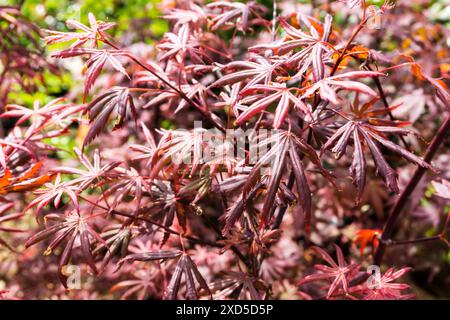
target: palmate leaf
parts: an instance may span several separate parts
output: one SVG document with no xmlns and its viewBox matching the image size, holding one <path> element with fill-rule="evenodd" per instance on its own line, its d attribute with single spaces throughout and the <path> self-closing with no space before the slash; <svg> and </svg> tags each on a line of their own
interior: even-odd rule
<svg viewBox="0 0 450 320">
<path fill-rule="evenodd" d="M 336 87 L 342 89 L 366 94 L 370 96 L 376 97 L 377 93 L 367 85 L 363 83 L 351 80 L 344 80 L 347 79 L 354 79 L 368 77 L 385 76 L 385 74 L 383 73 L 371 71 L 353 71 L 333 76 L 327 77 L 315 83 L 309 87 L 307 87 L 301 98 L 305 98 L 310 96 L 318 90 L 321 98 L 334 104 L 338 104 L 340 100 L 339 99 L 336 91 Z"/>
<path fill-rule="evenodd" d="M 222 77 L 209 86 L 212 88 L 215 87 L 221 87 L 241 82 L 245 80 L 249 80 L 247 84 L 242 89 L 248 88 L 256 84 L 262 83 L 268 85 L 272 78 L 276 73 L 277 69 L 281 67 L 281 63 L 270 61 L 262 57 L 258 56 L 252 61 L 234 61 L 222 67 L 222 70 L 241 70 L 229 74 Z"/>
<path fill-rule="evenodd" d="M 49 238 L 54 237 L 43 254 L 48 255 L 52 253 L 56 247 L 60 246 L 65 241 L 66 243 L 60 257 L 59 264 L 59 274 L 62 284 L 66 287 L 66 282 L 63 273 L 63 267 L 69 263 L 75 245 L 75 241 L 79 239 L 82 253 L 87 263 L 94 273 L 97 273 L 97 270 L 91 249 L 91 242 L 95 241 L 104 242 L 100 235 L 91 226 L 92 220 L 97 216 L 93 215 L 81 215 L 77 212 L 72 210 L 64 214 L 48 214 L 45 218 L 46 222 L 54 220 L 54 224 L 37 233 L 28 239 L 24 246 L 29 247 Z"/>
<path fill-rule="evenodd" d="M 138 155 L 134 156 L 131 160 L 140 160 L 147 159 L 146 166 L 149 167 L 155 157 L 157 157 L 157 153 L 158 147 L 156 143 L 153 135 L 150 131 L 145 125 L 144 123 L 141 123 L 142 132 L 145 138 L 147 145 L 139 144 L 133 144 L 129 146 L 129 150 L 130 149 L 138 153 Z"/>
<path fill-rule="evenodd" d="M 244 272 L 227 272 L 224 276 L 223 280 L 219 280 L 210 284 L 211 290 L 214 294 L 214 299 L 223 300 L 227 298 L 242 300 L 260 300 L 264 299 L 267 289 L 261 279 L 252 275 L 250 275 Z"/>
<path fill-rule="evenodd" d="M 130 242 L 134 236 L 136 236 L 138 227 L 131 224 L 126 225 L 122 224 L 116 224 L 112 225 L 109 225 L 104 229 L 100 235 L 104 241 L 104 242 L 98 244 L 96 248 L 92 252 L 94 255 L 98 252 L 105 251 L 103 259 L 101 265 L 100 272 L 104 271 L 106 267 L 109 262 L 116 254 L 121 258 L 125 257 L 128 252 L 128 247 Z"/>
<path fill-rule="evenodd" d="M 244 104 L 255 102 L 254 101 L 258 100 L 258 96 L 253 95 L 248 97 L 248 99 L 245 98 L 241 99 L 240 94 L 241 83 L 237 83 L 232 85 L 231 86 L 231 90 L 228 92 L 221 92 L 220 95 L 222 101 L 216 103 L 215 105 L 222 108 L 227 106 L 230 107 L 235 117 L 239 117 L 239 112 L 244 110 L 248 107 Z"/>
<path fill-rule="evenodd" d="M 67 182 L 67 185 L 78 187 L 78 192 L 82 192 L 89 187 L 94 187 L 98 184 L 104 181 L 109 181 L 117 178 L 121 175 L 113 169 L 122 163 L 119 161 L 113 161 L 103 165 L 101 163 L 101 156 L 98 149 L 94 150 L 93 155 L 93 162 L 90 161 L 79 149 L 75 148 L 74 151 L 77 155 L 79 162 L 85 167 L 84 171 L 83 169 L 68 167 L 57 167 L 52 169 L 53 172 L 78 175 L 78 177 Z"/>
<path fill-rule="evenodd" d="M 53 204 L 55 208 L 58 208 L 60 204 L 63 194 L 67 195 L 74 205 L 76 210 L 79 211 L 79 205 L 77 197 L 78 188 L 67 183 L 62 182 L 60 174 L 58 174 L 54 182 L 55 183 L 49 182 L 45 183 L 43 188 L 39 189 L 34 192 L 38 197 L 31 201 L 26 207 L 25 211 L 34 207 L 36 207 L 36 219 L 37 219 L 41 210 L 54 199 Z"/>
<path fill-rule="evenodd" d="M 329 264 L 327 265 L 318 264 L 313 267 L 319 271 L 319 272 L 306 276 L 298 282 L 298 286 L 311 282 L 322 281 L 327 280 L 332 282 L 328 287 L 327 298 L 331 297 L 336 292 L 341 288 L 347 294 L 349 286 L 349 281 L 348 277 L 352 276 L 354 272 L 361 267 L 355 263 L 346 264 L 342 250 L 336 245 L 334 245 L 337 257 L 337 264 L 326 251 L 318 247 L 313 247 L 313 250 L 324 260 Z"/>
<path fill-rule="evenodd" d="M 251 14 L 258 16 L 265 13 L 267 10 L 267 8 L 259 4 L 255 1 L 247 1 L 246 3 L 236 2 L 221 1 L 218 1 L 207 4 L 207 8 L 218 8 L 222 9 L 223 13 L 218 15 L 214 16 L 212 20 L 212 30 L 216 30 L 225 26 L 230 23 L 233 24 L 232 20 L 236 19 L 235 25 L 237 26 L 238 30 L 245 31 L 248 29 L 249 22 L 249 18 Z"/>
<path fill-rule="evenodd" d="M 103 195 L 104 196 L 114 195 L 114 202 L 110 205 L 114 208 L 121 203 L 125 202 L 124 197 L 130 196 L 136 201 L 135 214 L 137 215 L 140 208 L 144 192 L 150 192 L 151 189 L 149 184 L 146 181 L 143 176 L 141 176 L 137 170 L 131 167 L 132 168 L 127 169 L 119 167 L 116 167 L 115 170 L 119 175 L 117 181 L 111 184 L 108 188 Z"/>
<path fill-rule="evenodd" d="M 8 170 L 8 162 L 10 161 L 9 156 L 15 151 L 20 151 L 29 155 L 33 158 L 36 158 L 37 156 L 33 150 L 23 145 L 24 139 L 28 139 L 23 137 L 21 130 L 14 130 L 4 139 L 0 139 L 0 165 L 4 170 Z"/>
<path fill-rule="evenodd" d="M 33 152 L 21 144 L 20 141 L 14 142 L 8 140 L 2 139 L 0 139 L 0 166 L 5 170 L 7 169 L 7 165 L 9 153 L 8 151 L 15 150 L 20 150 L 25 152 L 31 155 L 32 156 L 34 156 Z"/>
<path fill-rule="evenodd" d="M 160 272 L 154 268 L 138 268 L 140 269 L 135 269 L 131 272 L 132 278 L 120 282 L 114 285 L 109 291 L 113 293 L 122 290 L 127 289 L 121 294 L 120 299 L 125 300 L 129 298 L 134 294 L 138 300 L 143 300 L 149 297 L 149 296 L 153 298 L 156 295 L 160 294 L 160 285 L 159 281 Z"/>
<path fill-rule="evenodd" d="M 292 88 L 288 88 L 284 85 L 271 84 L 273 85 L 255 85 L 247 89 L 241 91 L 239 95 L 244 96 L 251 95 L 256 91 L 270 92 L 271 94 L 255 102 L 242 112 L 238 117 L 236 121 L 238 125 L 246 121 L 255 115 L 262 112 L 267 107 L 274 102 L 278 102 L 275 114 L 273 125 L 274 128 L 278 129 L 283 123 L 288 114 L 291 105 L 301 110 L 306 114 L 310 114 L 308 107 L 296 95 L 291 92 Z"/>
<path fill-rule="evenodd" d="M 405 300 L 414 299 L 416 295 L 402 292 L 411 288 L 409 284 L 403 283 L 398 283 L 392 282 L 403 276 L 412 269 L 407 267 L 406 268 L 402 268 L 396 271 L 394 268 L 389 268 L 380 278 L 375 288 L 370 288 L 366 283 L 361 289 L 355 288 L 356 293 L 362 294 L 364 300 Z"/>
<path fill-rule="evenodd" d="M 142 107 L 143 109 L 158 106 L 166 101 L 171 108 L 176 106 L 175 113 L 177 113 L 184 109 L 189 105 L 188 102 L 180 97 L 180 92 L 170 88 L 166 89 L 145 89 L 145 91 L 139 98 L 140 100 L 147 101 Z M 206 105 L 206 92 L 207 88 L 202 84 L 193 80 L 194 84 L 186 84 L 180 85 L 178 89 L 186 95 L 190 99 L 196 101 L 198 100 L 201 105 Z"/>
<path fill-rule="evenodd" d="M 107 62 L 116 70 L 121 73 L 126 77 L 129 78 L 129 76 L 125 69 L 116 57 L 130 57 L 130 53 L 124 50 L 108 49 L 100 49 L 78 48 L 74 48 L 70 49 L 66 49 L 52 54 L 52 57 L 59 58 L 68 58 L 88 55 L 89 57 L 82 72 L 86 72 L 86 77 L 83 98 L 84 103 L 91 88 L 100 74 L 106 62 Z"/>
<path fill-rule="evenodd" d="M 5 108 L 6 112 L 3 112 L 0 116 L 0 118 L 6 118 L 15 117 L 19 118 L 16 123 L 16 125 L 20 125 L 28 120 L 35 122 L 41 123 L 59 114 L 64 110 L 71 106 L 71 104 L 64 104 L 61 102 L 65 102 L 66 98 L 59 98 L 51 101 L 45 105 L 41 107 L 38 100 L 35 101 L 32 109 L 30 108 L 18 105 L 7 105 Z"/>
<path fill-rule="evenodd" d="M 384 134 L 394 134 L 401 135 L 410 134 L 409 130 L 396 127 L 378 126 L 371 125 L 364 121 L 355 120 L 348 122 L 334 133 L 322 147 L 322 152 L 327 149 L 331 149 L 338 159 L 344 154 L 351 138 L 353 139 L 354 147 L 353 161 L 350 170 L 354 182 L 357 188 L 357 200 L 360 200 L 364 190 L 366 171 L 366 162 L 362 146 L 362 142 L 364 141 L 373 157 L 378 174 L 380 174 L 389 190 L 398 194 L 399 191 L 397 183 L 397 175 L 394 169 L 392 169 L 385 159 L 377 144 L 381 144 L 386 148 L 413 163 L 417 165 L 428 169 L 432 169 L 431 165 L 412 153 L 388 140 L 384 136 Z"/>
<path fill-rule="evenodd" d="M 83 45 L 88 42 L 90 42 L 90 48 L 97 48 L 99 40 L 105 39 L 109 39 L 110 37 L 105 31 L 113 27 L 116 23 L 108 23 L 96 20 L 95 16 L 91 13 L 89 13 L 88 16 L 90 27 L 87 26 L 77 21 L 70 19 L 66 21 L 66 25 L 71 28 L 80 30 L 82 32 L 62 32 L 50 30 L 45 31 L 50 35 L 44 38 L 46 44 L 48 45 L 56 43 L 63 43 L 67 42 L 74 41 L 70 47 L 73 48 L 79 47 Z"/>
<path fill-rule="evenodd" d="M 109 120 L 114 113 L 117 117 L 113 130 L 117 129 L 123 126 L 124 123 L 130 113 L 132 114 L 134 119 L 137 119 L 136 109 L 128 87 L 114 87 L 97 97 L 89 103 L 86 109 L 88 113 L 91 125 L 83 143 L 83 148 L 105 129 Z"/>
<path fill-rule="evenodd" d="M 36 189 L 40 187 L 52 179 L 53 175 L 52 173 L 37 176 L 39 171 L 42 166 L 43 162 L 39 161 L 26 168 L 26 170 L 20 173 L 13 173 L 9 168 L 5 168 L 3 177 L 0 178 L 0 195 L 15 192 L 21 192 L 30 191 Z"/>
<path fill-rule="evenodd" d="M 299 29 L 296 29 L 290 25 L 282 18 L 280 22 L 286 34 L 283 40 L 268 44 L 257 45 L 250 48 L 249 51 L 260 52 L 270 50 L 277 55 L 286 55 L 292 52 L 291 56 L 287 56 L 286 64 L 296 68 L 297 72 L 290 80 L 298 80 L 312 67 L 314 81 L 316 82 L 324 78 L 325 70 L 325 61 L 332 51 L 328 43 L 328 39 L 331 33 L 332 19 L 331 15 L 326 15 L 324 24 L 321 31 L 317 30 L 313 24 L 310 24 L 310 35 Z M 296 53 L 292 51 L 299 49 Z"/>
<path fill-rule="evenodd" d="M 203 64 L 203 60 L 204 52 L 200 49 L 201 43 L 194 38 L 191 32 L 188 24 L 185 24 L 180 27 L 177 34 L 170 32 L 166 33 L 164 39 L 158 44 L 157 48 L 165 53 L 159 58 L 162 60 L 174 59 L 178 63 L 184 63 L 187 54 L 194 63 Z"/>
<path fill-rule="evenodd" d="M 185 232 L 187 229 L 187 222 L 186 207 L 179 200 L 179 193 L 174 192 L 171 184 L 169 181 L 153 180 L 150 194 L 152 201 L 150 205 L 145 207 L 140 208 L 139 213 L 141 212 L 146 215 L 151 217 L 151 220 L 158 221 L 164 225 L 164 227 L 169 228 L 174 224 L 176 218 L 178 223 Z M 161 246 L 168 240 L 171 233 L 165 230 L 163 237 L 161 240 Z"/>
<path fill-rule="evenodd" d="M 194 26 L 203 26 L 206 22 L 208 17 L 206 12 L 202 6 L 200 6 L 193 2 L 189 1 L 189 2 L 185 3 L 183 8 L 174 8 L 164 15 L 163 18 L 170 21 L 173 21 L 175 29 L 177 29 L 181 26 L 187 24 L 191 24 Z"/>
<path fill-rule="evenodd" d="M 178 259 L 170 281 L 164 293 L 164 299 L 171 300 L 175 300 L 180 289 L 182 277 L 184 275 L 186 290 L 186 298 L 190 300 L 198 299 L 199 296 L 196 288 L 195 279 L 200 287 L 206 291 L 211 296 L 210 290 L 206 282 L 197 267 L 188 254 L 184 253 L 181 251 L 176 251 L 160 250 L 160 251 L 132 254 L 123 259 L 120 263 L 134 261 L 149 261 L 173 259 Z"/>
<path fill-rule="evenodd" d="M 304 166 L 300 157 L 299 151 L 306 155 L 311 162 L 321 171 L 324 176 L 329 177 L 329 173 L 324 170 L 321 165 L 320 160 L 315 151 L 311 146 L 293 133 L 289 131 L 278 130 L 278 132 L 263 140 L 256 147 L 260 150 L 266 150 L 270 145 L 270 149 L 259 159 L 252 169 L 243 188 L 243 193 L 242 202 L 245 203 L 256 193 L 254 189 L 261 175 L 261 170 L 270 166 L 270 175 L 266 184 L 267 190 L 261 215 L 261 226 L 265 226 L 270 222 L 275 205 L 276 194 L 280 189 L 280 185 L 286 164 L 291 164 L 296 181 L 300 207 L 302 207 L 305 217 L 305 228 L 308 232 L 312 214 L 311 197 L 310 189 L 306 178 Z M 230 220 L 226 225 L 226 231 L 231 227 L 230 223 L 235 222 L 245 209 L 245 205 L 241 204 L 236 204 L 227 215 Z"/>
<path fill-rule="evenodd" d="M 304 141 L 291 132 L 287 131 L 282 131 L 266 141 L 263 141 L 261 147 L 265 144 L 272 143 L 272 148 L 258 163 L 253 169 L 252 172 L 256 169 L 260 170 L 261 166 L 269 164 L 265 161 L 274 161 L 271 169 L 271 173 L 266 196 L 263 206 L 262 215 L 262 224 L 266 225 L 270 220 L 273 209 L 274 199 L 280 185 L 280 182 L 284 171 L 284 167 L 288 158 L 295 176 L 299 198 L 299 202 L 304 212 L 305 218 L 305 229 L 309 231 L 309 225 L 312 213 L 310 189 L 305 174 L 303 165 L 297 150 L 299 150 L 303 153 L 326 175 L 328 174 L 323 170 L 319 159 L 316 153 L 312 147 Z"/>
<path fill-rule="evenodd" d="M 164 299 L 173 300 L 177 299 L 177 295 L 180 288 L 180 284 L 182 275 L 184 274 L 186 287 L 186 298 L 190 300 L 194 300 L 198 299 L 198 292 L 195 285 L 194 278 L 195 278 L 201 288 L 203 289 L 211 296 L 210 290 L 206 282 L 199 271 L 196 265 L 188 255 L 184 253 L 180 257 L 178 261 L 171 279 L 165 291 L 164 295 Z"/>
<path fill-rule="evenodd" d="M 211 153 L 211 147 L 205 137 L 209 137 L 211 135 L 206 128 L 195 128 L 192 130 L 164 130 L 157 150 L 155 151 L 158 155 L 158 157 L 152 157 L 150 179 L 156 178 L 164 169 L 175 168 L 183 168 L 185 173 L 189 172 L 191 176 L 198 170 L 205 161 L 206 155 Z"/>
</svg>

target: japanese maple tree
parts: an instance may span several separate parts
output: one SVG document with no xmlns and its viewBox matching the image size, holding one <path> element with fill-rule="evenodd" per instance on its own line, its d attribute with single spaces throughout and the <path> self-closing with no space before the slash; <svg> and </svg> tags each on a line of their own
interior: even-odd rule
<svg viewBox="0 0 450 320">
<path fill-rule="evenodd" d="M 270 8 L 262 1 L 215 1 L 187 0 L 160 3 L 161 19 L 168 21 L 169 30 L 157 39 L 144 39 L 138 46 L 131 45 L 126 37 L 114 36 L 115 23 L 102 21 L 89 12 L 86 23 L 67 19 L 67 30 L 42 30 L 22 15 L 18 7 L 0 7 L 1 62 L 0 105 L 2 123 L 7 123 L 0 140 L 0 248 L 22 256 L 12 263 L 42 266 L 38 276 L 59 275 L 52 288 L 41 283 L 33 295 L 21 290 L 34 281 L 31 267 L 7 278 L 5 291 L 19 298 L 59 298 L 220 299 L 413 299 L 418 269 L 442 280 L 440 290 L 449 292 L 448 265 L 435 257 L 447 256 L 450 249 L 447 233 L 450 216 L 448 137 L 450 113 L 448 28 L 423 13 L 417 12 L 409 2 L 386 1 L 376 8 L 371 1 L 321 1 L 294 5 L 295 1 L 275 1 Z M 77 75 L 83 77 L 68 95 L 29 104 L 15 102 L 8 93 L 18 90 L 34 90 L 27 79 L 37 77 L 43 69 L 57 73 L 73 61 L 83 63 Z M 67 279 L 73 265 L 91 280 L 76 289 Z M 22 36 L 32 37 L 34 49 L 19 47 Z M 66 150 L 54 142 L 64 138 L 76 141 Z M 435 253 L 433 261 L 426 263 L 430 251 Z M 39 35 L 48 49 L 40 48 Z M 415 21 L 414 30 L 404 26 Z M 14 31 L 7 35 L 5 24 Z"/>
</svg>

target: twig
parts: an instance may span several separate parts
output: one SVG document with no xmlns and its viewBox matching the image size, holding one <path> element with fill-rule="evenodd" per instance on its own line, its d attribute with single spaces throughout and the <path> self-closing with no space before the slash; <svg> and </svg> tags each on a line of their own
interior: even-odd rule
<svg viewBox="0 0 450 320">
<path fill-rule="evenodd" d="M 401 194 L 391 211 L 384 227 L 379 247 L 374 258 L 374 265 L 381 265 L 387 245 L 387 243 L 392 235 L 398 219 L 410 196 L 427 170 L 423 167 L 418 167 L 410 181 Z M 440 146 L 444 141 L 450 130 L 450 115 L 447 115 L 447 119 L 443 122 L 436 135 L 427 149 L 424 159 L 425 162 L 430 163 Z"/>
<path fill-rule="evenodd" d="M 222 235 L 220 230 L 207 216 L 203 214 L 202 217 L 205 221 L 208 226 L 216 233 L 217 237 L 221 240 L 226 239 Z M 251 266 L 247 259 L 238 248 L 234 245 L 233 244 L 230 248 L 236 255 L 245 265 L 248 269 L 251 269 Z"/>
<path fill-rule="evenodd" d="M 330 76 L 333 76 L 336 71 L 337 71 L 340 64 L 343 60 L 345 56 L 347 51 L 349 48 L 351 44 L 358 34 L 363 28 L 368 19 L 364 18 L 360 23 L 346 44 L 344 48 L 337 59 L 335 64 L 330 74 Z"/>
<path fill-rule="evenodd" d="M 287 211 L 288 205 L 285 206 L 279 207 L 278 207 L 275 221 L 272 226 L 272 230 L 278 229 L 280 226 L 282 222 L 285 212 Z M 291 171 L 287 185 L 288 190 L 289 189 L 292 189 L 295 179 L 295 176 L 293 171 Z"/>
<path fill-rule="evenodd" d="M 450 248 L 450 243 L 445 239 L 447 231 L 450 221 L 450 211 L 449 211 L 446 218 L 441 231 L 440 233 L 434 236 L 408 240 L 400 240 L 398 241 L 388 240 L 386 244 L 388 246 L 404 245 L 422 243 L 426 242 L 430 242 L 439 240 L 445 242 Z"/>
<path fill-rule="evenodd" d="M 176 235 L 190 241 L 194 243 L 206 245 L 219 248 L 223 248 L 224 246 L 217 242 L 212 242 L 204 240 L 194 237 L 183 234 L 165 226 L 159 223 L 147 218 L 121 212 L 113 209 L 109 209 L 99 204 L 92 201 L 86 197 L 80 196 L 80 198 L 97 207 L 106 211 L 111 214 L 126 217 L 133 219 L 137 219 L 154 225 L 158 227 L 171 234 Z M 230 248 L 247 267 L 249 267 L 248 261 L 246 260 L 244 256 L 235 246 L 231 246 Z M 218 236 L 223 239 L 219 232 Z"/>
<path fill-rule="evenodd" d="M 439 235 L 437 235 L 437 236 L 421 238 L 409 240 L 392 241 L 388 241 L 385 245 L 392 246 L 405 245 L 421 243 L 434 241 L 439 240 L 441 240 L 441 236 Z"/>
<path fill-rule="evenodd" d="M 374 76 L 373 79 L 378 90 L 380 95 L 380 97 L 388 114 L 391 121 L 395 121 L 395 119 L 392 113 L 389 108 L 389 104 L 383 88 L 380 81 L 379 76 Z M 400 136 L 400 139 L 404 145 L 407 150 L 411 152 L 411 151 L 406 141 L 403 136 Z M 370 71 L 373 71 L 371 67 L 367 65 L 365 68 Z"/>
<path fill-rule="evenodd" d="M 94 206 L 106 211 L 107 212 L 116 215 L 126 217 L 133 219 L 136 219 L 147 222 L 156 226 L 171 234 L 175 235 L 180 236 L 195 243 L 208 245 L 220 248 L 222 247 L 220 244 L 213 242 L 206 241 L 190 236 L 180 233 L 157 222 L 147 218 L 121 212 L 117 210 L 112 209 L 108 209 L 108 208 L 96 203 L 85 197 L 80 195 L 79 197 Z"/>
<path fill-rule="evenodd" d="M 203 108 L 190 98 L 181 90 L 177 88 L 161 76 L 145 63 L 141 61 L 135 56 L 130 53 L 126 55 L 130 58 L 130 59 L 141 67 L 148 71 L 156 77 L 171 89 L 175 91 L 176 93 L 193 107 L 200 112 L 202 116 L 206 119 L 214 126 L 222 132 L 225 133 L 226 129 L 219 123 L 214 120 L 211 115 L 203 109 Z M 107 44 L 113 48 L 117 50 L 122 50 L 118 46 L 106 39 L 102 39 L 103 42 Z"/>
</svg>

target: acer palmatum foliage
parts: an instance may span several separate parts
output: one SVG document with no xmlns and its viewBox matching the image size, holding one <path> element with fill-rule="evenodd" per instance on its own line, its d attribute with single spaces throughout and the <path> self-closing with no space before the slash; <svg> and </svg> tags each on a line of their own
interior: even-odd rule
<svg viewBox="0 0 450 320">
<path fill-rule="evenodd" d="M 41 30 L 22 18 L 18 8 L 0 7 L 0 15 L 19 35 L 11 34 L 5 41 L 14 41 L 14 37 L 46 33 L 45 44 L 66 46 L 47 57 L 39 56 L 39 67 L 51 67 L 57 61 L 76 58 L 84 60 L 82 97 L 69 102 L 62 97 L 45 104 L 35 101 L 32 108 L 14 103 L 6 104 L 0 118 L 13 120 L 13 127 L 0 138 L 0 201 L 0 245 L 23 254 L 17 261 L 0 260 L 0 264 L 36 265 L 9 277 L 6 289 L 17 288 L 17 297 L 30 297 L 20 288 L 33 287 L 33 271 L 42 279 L 56 273 L 61 284 L 39 285 L 32 297 L 196 299 L 408 299 L 415 296 L 410 289 L 414 277 L 407 278 L 414 266 L 441 279 L 439 291 L 449 287 L 444 260 L 427 263 L 428 253 L 404 250 L 403 246 L 416 247 L 428 246 L 435 252 L 448 253 L 449 188 L 448 147 L 443 143 L 449 129 L 448 50 L 445 41 L 449 31 L 411 9 L 409 4 L 384 3 L 378 11 L 363 1 L 338 1 L 312 7 L 279 0 L 279 11 L 275 12 L 256 1 L 232 2 L 174 1 L 175 6 L 161 4 L 162 15 L 171 27 L 157 43 L 141 46 L 139 52 L 111 35 L 115 23 L 99 21 L 90 13 L 88 25 L 68 19 L 69 32 Z M 59 156 L 51 138 L 76 136 L 79 145 L 70 149 L 70 160 Z M 77 288 L 69 288 L 67 269 L 75 264 L 90 281 Z M 28 51 L 1 51 L 2 62 L 21 54 L 26 63 L 17 69 L 29 70 L 33 57 Z M 34 211 L 31 231 L 17 227 Z M 416 21 L 417 34 L 404 27 L 402 20 Z M 373 29 L 372 19 L 381 18 L 383 30 Z M 401 43 L 403 48 L 388 50 L 392 43 Z M 375 257 L 377 268 L 365 270 Z M 15 70 L 10 65 L 2 78 Z M 431 216 L 435 229 L 429 229 Z"/>
</svg>

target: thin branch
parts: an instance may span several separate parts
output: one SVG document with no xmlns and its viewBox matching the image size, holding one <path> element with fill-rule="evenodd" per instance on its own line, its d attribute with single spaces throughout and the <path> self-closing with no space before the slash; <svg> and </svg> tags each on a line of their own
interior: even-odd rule
<svg viewBox="0 0 450 320">
<path fill-rule="evenodd" d="M 285 212 L 287 211 L 288 205 L 280 207 L 277 208 L 277 212 L 275 221 L 273 224 L 271 229 L 274 230 L 279 228 L 282 222 Z M 295 176 L 293 171 L 291 171 L 288 181 L 287 186 L 288 189 L 292 189 L 295 180 Z"/>
<path fill-rule="evenodd" d="M 148 71 L 156 77 L 171 89 L 175 91 L 176 93 L 193 107 L 200 112 L 202 116 L 206 119 L 214 126 L 222 132 L 225 133 L 226 129 L 219 123 L 212 118 L 211 114 L 206 111 L 199 105 L 195 101 L 190 98 L 181 90 L 177 88 L 165 79 L 162 77 L 149 66 L 134 55 L 130 53 L 126 54 L 130 59 L 141 67 Z M 121 50 L 120 48 L 106 39 L 102 39 L 103 42 L 107 44 L 113 48 L 117 50 Z"/>
<path fill-rule="evenodd" d="M 222 236 L 221 230 L 205 215 L 203 213 L 202 217 L 207 225 L 216 233 L 217 237 L 221 240 L 226 239 L 226 238 Z M 245 265 L 249 270 L 251 268 L 249 261 L 235 245 L 231 245 L 230 248 L 236 255 Z"/>
<path fill-rule="evenodd" d="M 450 248 L 450 245 L 446 239 L 445 238 L 449 224 L 450 220 L 450 210 L 447 215 L 441 231 L 440 233 L 434 236 L 415 239 L 409 240 L 400 240 L 398 241 L 388 240 L 386 244 L 388 246 L 404 245 L 422 243 L 426 242 L 430 242 L 439 240 L 445 242 Z"/>
<path fill-rule="evenodd" d="M 437 240 L 441 240 L 441 236 L 440 235 L 436 235 L 438 236 L 420 238 L 416 239 L 408 240 L 392 241 L 388 241 L 385 245 L 392 246 L 405 245 L 421 243 L 428 242 L 436 241 Z"/>
<path fill-rule="evenodd" d="M 365 17 L 360 23 L 348 41 L 337 59 L 335 64 L 329 76 L 333 76 L 338 69 L 340 64 L 343 60 L 346 54 L 346 53 L 350 46 L 353 41 L 362 29 L 367 21 Z"/>
<path fill-rule="evenodd" d="M 374 265 L 381 265 L 387 245 L 386 244 L 391 238 L 399 217 L 408 201 L 409 198 L 417 186 L 427 169 L 423 167 L 418 167 L 410 181 L 401 194 L 391 211 L 385 224 L 381 238 L 380 245 L 375 255 L 374 260 Z M 442 124 L 431 143 L 428 147 L 424 159 L 425 162 L 430 163 L 432 159 L 447 136 L 450 130 L 450 115 L 447 115 L 446 119 Z"/>
<path fill-rule="evenodd" d="M 180 233 L 176 231 L 157 222 L 147 218 L 121 212 L 117 210 L 110 209 L 92 201 L 84 196 L 79 195 L 80 199 L 82 199 L 94 206 L 107 212 L 115 215 L 126 217 L 133 219 L 137 219 L 149 223 L 158 227 L 169 233 L 174 235 L 181 236 L 186 239 L 198 244 L 203 244 L 212 246 L 220 248 L 222 247 L 220 244 L 213 242 L 206 241 L 190 236 Z"/>
<path fill-rule="evenodd" d="M 387 112 L 391 121 L 395 121 L 395 119 L 392 113 L 389 108 L 389 103 L 388 103 L 386 95 L 380 81 L 379 76 L 374 76 L 373 79 L 378 90 L 380 95 L 380 97 Z M 400 139 L 404 145 L 405 149 L 406 149 L 411 152 L 409 146 L 403 136 L 400 136 Z M 370 71 L 373 71 L 371 67 L 367 65 L 366 64 L 365 68 Z"/>
<path fill-rule="evenodd" d="M 111 214 L 126 217 L 133 219 L 137 219 L 154 225 L 158 227 L 171 234 L 176 235 L 197 244 L 201 244 L 219 248 L 223 248 L 224 246 L 217 242 L 212 242 L 204 240 L 194 237 L 183 234 L 176 231 L 159 223 L 147 218 L 121 212 L 117 210 L 107 208 L 99 204 L 94 202 L 87 198 L 80 195 L 80 198 L 97 207 L 106 211 Z M 248 268 L 249 266 L 248 261 L 242 253 L 234 246 L 229 247 Z M 224 239 L 222 235 L 221 235 L 219 230 L 218 235 L 220 239 Z M 142 211 L 145 211 L 145 208 L 141 208 Z M 213 228 L 216 232 L 217 234 L 217 229 Z"/>
</svg>

